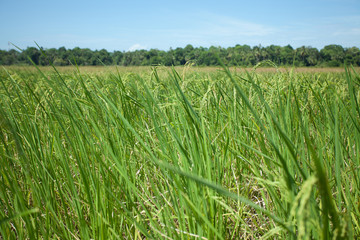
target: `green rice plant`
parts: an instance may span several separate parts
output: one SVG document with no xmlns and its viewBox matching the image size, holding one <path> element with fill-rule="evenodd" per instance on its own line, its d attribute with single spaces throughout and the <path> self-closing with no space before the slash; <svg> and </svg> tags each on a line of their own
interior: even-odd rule
<svg viewBox="0 0 360 240">
<path fill-rule="evenodd" d="M 359 75 L 354 69 L 346 68 L 345 73 L 298 73 L 294 71 L 266 73 L 231 71 L 225 67 L 215 72 L 197 72 L 186 66 L 181 73 L 176 68 L 155 67 L 148 73 L 132 73 L 113 71 L 97 73 L 83 72 L 75 65 L 73 71 L 43 71 L 35 66 L 37 71 L 3 69 L 0 74 L 0 236 L 4 239 L 232 239 L 353 239 L 360 236 L 359 169 L 360 140 Z"/>
</svg>

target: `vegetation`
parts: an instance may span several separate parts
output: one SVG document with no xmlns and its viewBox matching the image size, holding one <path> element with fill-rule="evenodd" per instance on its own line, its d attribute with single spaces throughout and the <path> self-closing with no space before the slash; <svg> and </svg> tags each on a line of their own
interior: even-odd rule
<svg viewBox="0 0 360 240">
<path fill-rule="evenodd" d="M 354 239 L 360 237 L 360 116 L 359 99 L 360 76 L 354 69 L 341 73 L 296 73 L 291 70 L 286 72 L 264 73 L 230 71 L 225 67 L 220 71 L 205 73 L 189 70 L 187 65 L 181 72 L 174 68 L 156 67 L 149 73 L 94 73 L 80 72 L 79 68 L 65 73 L 54 71 L 1 70 L 0 76 L 0 235 L 4 239 L 254 239 L 260 238 L 285 239 Z"/>
<path fill-rule="evenodd" d="M 37 64 L 46 66 L 52 63 L 57 66 L 75 65 L 74 59 L 76 59 L 76 64 L 80 66 L 109 65 L 134 66 L 142 66 L 159 65 L 172 66 L 183 65 L 190 61 L 199 66 L 212 66 L 219 65 L 218 59 L 216 55 L 220 56 L 221 61 L 225 63 L 229 66 L 253 66 L 265 60 L 269 60 L 280 66 L 287 66 L 291 65 L 300 66 L 313 66 L 336 67 L 346 64 L 351 64 L 356 66 L 360 66 L 360 51 L 358 47 L 344 48 L 339 45 L 329 45 L 320 50 L 310 47 L 301 47 L 294 49 L 290 45 L 282 47 L 273 45 L 265 47 L 259 46 L 237 45 L 234 47 L 224 48 L 218 47 L 202 48 L 204 47 L 195 48 L 191 45 L 188 45 L 184 48 L 171 49 L 168 51 L 163 51 L 155 49 L 148 50 L 140 50 L 129 52 L 114 51 L 110 53 L 105 49 L 93 51 L 89 49 L 83 49 L 79 48 L 69 49 L 62 47 L 58 49 L 53 48 L 49 49 L 42 49 L 47 55 L 42 55 L 40 50 L 33 47 L 29 47 L 21 53 L 15 50 L 3 51 L 0 50 L 0 65 L 31 64 L 26 56 L 30 56 L 31 60 Z"/>
</svg>

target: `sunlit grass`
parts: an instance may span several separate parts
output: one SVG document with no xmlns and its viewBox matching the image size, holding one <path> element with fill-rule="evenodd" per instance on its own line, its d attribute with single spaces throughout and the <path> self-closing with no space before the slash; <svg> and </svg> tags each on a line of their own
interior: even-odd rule
<svg viewBox="0 0 360 240">
<path fill-rule="evenodd" d="M 292 239 L 318 239 L 337 238 L 352 239 L 360 237 L 359 217 L 360 213 L 360 162 L 359 157 L 360 145 L 359 76 L 356 69 L 335 73 L 308 72 L 285 69 L 267 71 L 219 68 L 194 68 L 188 66 L 184 68 L 75 68 L 58 68 L 59 72 L 48 68 L 3 69 L 0 73 L 0 232 L 3 239 L 253 239 L 261 238 Z"/>
</svg>

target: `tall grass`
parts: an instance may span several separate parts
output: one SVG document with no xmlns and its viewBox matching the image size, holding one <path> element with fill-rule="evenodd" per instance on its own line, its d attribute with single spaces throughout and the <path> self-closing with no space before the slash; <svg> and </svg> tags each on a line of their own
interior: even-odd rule
<svg viewBox="0 0 360 240">
<path fill-rule="evenodd" d="M 359 75 L 354 69 L 346 69 L 346 73 L 296 73 L 292 71 L 257 74 L 253 72 L 233 72 L 224 67 L 222 71 L 208 73 L 157 67 L 149 74 L 139 74 L 112 72 L 99 74 L 83 72 L 75 68 L 72 73 L 49 72 L 19 71 L 3 69 L 0 73 L 0 234 L 3 239 L 263 239 L 352 239 L 360 237 L 360 178 L 360 140 Z"/>
</svg>

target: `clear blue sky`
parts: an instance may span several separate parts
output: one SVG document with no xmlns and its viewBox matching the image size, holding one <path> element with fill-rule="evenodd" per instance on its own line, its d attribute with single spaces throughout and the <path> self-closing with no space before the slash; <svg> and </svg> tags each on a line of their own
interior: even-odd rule
<svg viewBox="0 0 360 240">
<path fill-rule="evenodd" d="M 310 0 L 297 1 L 287 0 L 239 1 L 222 0 L 214 1 L 210 0 L 204 1 L 189 0 L 175 1 L 144 1 L 136 0 L 126 1 L 104 0 L 90 1 L 64 0 L 60 1 L 44 0 L 0 0 L 0 49 L 8 50 L 10 42 L 22 48 L 35 45 L 34 41 L 44 48 L 60 47 L 73 48 L 77 46 L 82 48 L 115 50 L 128 51 L 142 48 L 147 49 L 155 48 L 165 50 L 178 47 L 184 47 L 188 44 L 198 47 L 220 46 L 225 47 L 241 44 L 268 46 L 272 44 L 283 46 L 289 44 L 294 47 L 311 46 L 319 48 L 331 44 L 339 44 L 345 47 L 360 46 L 360 0 Z"/>
</svg>

